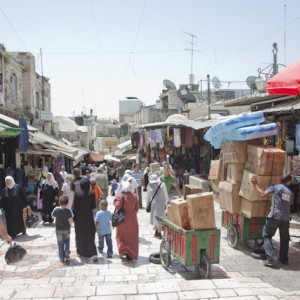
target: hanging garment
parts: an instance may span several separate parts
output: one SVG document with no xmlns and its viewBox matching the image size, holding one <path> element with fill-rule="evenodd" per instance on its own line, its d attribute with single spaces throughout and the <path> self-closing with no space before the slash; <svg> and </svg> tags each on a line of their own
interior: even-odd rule
<svg viewBox="0 0 300 300">
<path fill-rule="evenodd" d="M 185 128 L 185 147 L 188 148 L 192 147 L 193 141 L 193 129 L 191 128 Z"/>
<path fill-rule="evenodd" d="M 145 130 L 143 130 L 140 132 L 139 141 L 139 147 L 144 148 L 146 144 L 146 141 Z"/>
<path fill-rule="evenodd" d="M 300 124 L 296 124 L 295 141 L 296 139 L 296 147 L 299 152 L 300 148 Z"/>
<path fill-rule="evenodd" d="M 181 145 L 181 133 L 180 128 L 175 128 L 173 129 L 174 135 L 174 147 L 180 147 Z"/>
<path fill-rule="evenodd" d="M 133 149 L 138 149 L 140 137 L 140 133 L 138 132 L 133 132 L 131 136 L 132 148 Z"/>
</svg>

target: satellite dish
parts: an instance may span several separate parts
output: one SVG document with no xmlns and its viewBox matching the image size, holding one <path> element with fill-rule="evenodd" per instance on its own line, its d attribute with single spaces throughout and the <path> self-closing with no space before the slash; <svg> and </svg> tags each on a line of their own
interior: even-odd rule
<svg viewBox="0 0 300 300">
<path fill-rule="evenodd" d="M 176 90 L 176 88 L 175 84 L 171 81 L 167 79 L 166 79 L 164 80 L 163 81 L 163 85 L 169 90 Z"/>
<path fill-rule="evenodd" d="M 215 89 L 219 89 L 221 87 L 221 83 L 218 77 L 214 76 L 212 79 L 212 84 Z"/>
<path fill-rule="evenodd" d="M 179 89 L 178 91 L 177 89 L 177 94 L 181 101 L 183 101 L 185 103 L 193 102 L 193 103 L 197 101 L 197 100 L 193 93 L 192 93 L 186 89 Z"/>
<path fill-rule="evenodd" d="M 256 76 L 249 76 L 248 78 L 247 76 L 246 82 L 249 88 L 253 90 L 256 90 L 257 88 L 255 83 L 257 78 Z"/>
</svg>

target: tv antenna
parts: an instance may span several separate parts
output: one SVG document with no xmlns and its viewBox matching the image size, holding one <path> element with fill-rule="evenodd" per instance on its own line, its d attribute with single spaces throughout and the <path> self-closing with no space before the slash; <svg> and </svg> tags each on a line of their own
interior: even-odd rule
<svg viewBox="0 0 300 300">
<path fill-rule="evenodd" d="M 189 44 L 190 42 L 191 48 L 189 49 L 190 48 L 186 48 L 184 49 L 191 52 L 191 75 L 193 75 L 193 58 L 195 50 L 197 52 L 201 52 L 194 49 L 194 45 L 196 45 L 194 41 L 195 38 L 197 38 L 197 36 L 187 32 L 183 31 L 183 33 L 189 35 L 191 37 L 191 41 L 187 41 Z"/>
</svg>

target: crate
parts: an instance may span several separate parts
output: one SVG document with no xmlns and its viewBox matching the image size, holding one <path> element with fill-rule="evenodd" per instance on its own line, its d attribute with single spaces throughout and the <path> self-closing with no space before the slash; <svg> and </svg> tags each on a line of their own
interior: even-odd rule
<svg viewBox="0 0 300 300">
<path fill-rule="evenodd" d="M 237 225 L 236 226 L 237 230 L 239 234 L 239 240 L 258 239 L 262 239 L 262 231 L 264 226 L 266 222 L 266 218 L 264 217 L 255 217 L 249 218 L 241 214 L 233 214 L 227 211 L 222 210 L 222 227 L 228 228 L 231 224 Z"/>
<path fill-rule="evenodd" d="M 219 263 L 220 253 L 220 229 L 198 230 L 185 230 L 166 219 L 163 221 L 164 227 L 164 238 L 169 242 L 171 250 L 172 255 L 180 262 L 186 266 L 190 266 L 199 265 L 200 261 L 200 257 L 201 251 L 205 250 L 209 258 L 211 263 Z"/>
</svg>

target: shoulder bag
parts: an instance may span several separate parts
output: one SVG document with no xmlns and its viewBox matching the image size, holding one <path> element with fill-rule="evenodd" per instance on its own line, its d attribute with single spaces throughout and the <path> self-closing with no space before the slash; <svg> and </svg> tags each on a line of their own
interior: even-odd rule
<svg viewBox="0 0 300 300">
<path fill-rule="evenodd" d="M 117 211 L 116 208 L 114 212 L 112 215 L 112 226 L 115 227 L 116 227 L 125 221 L 125 216 L 123 210 L 124 199 L 124 195 L 123 194 L 122 204 L 121 208 Z"/>
<path fill-rule="evenodd" d="M 149 212 L 147 213 L 151 212 L 151 208 L 152 202 L 156 195 L 160 187 L 161 183 L 160 183 L 158 187 L 151 200 L 147 205 L 146 210 L 146 212 Z"/>
</svg>

